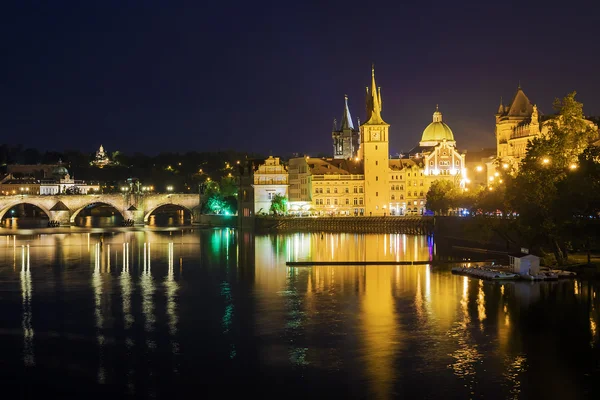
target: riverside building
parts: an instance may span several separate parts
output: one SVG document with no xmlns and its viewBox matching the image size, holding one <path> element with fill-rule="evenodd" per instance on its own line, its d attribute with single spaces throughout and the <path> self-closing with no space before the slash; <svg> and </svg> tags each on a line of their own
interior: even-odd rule
<svg viewBox="0 0 600 400">
<path fill-rule="evenodd" d="M 421 215 L 426 213 L 426 195 L 432 182 L 439 179 L 448 180 L 463 188 L 466 181 L 465 154 L 458 152 L 452 129 L 442 120 L 442 114 L 437 107 L 433 115 L 433 120 L 424 130 L 419 144 L 405 158 L 391 159 L 389 155 L 389 125 L 382 119 L 382 103 L 381 90 L 376 84 L 373 68 L 371 84 L 367 89 L 366 111 L 368 117 L 358 130 L 354 128 L 346 95 L 341 125 L 338 130 L 336 122 L 332 134 L 334 157 L 317 159 L 306 156 L 289 160 L 290 184 L 290 211 L 295 214 L 339 215 L 356 216 Z"/>
</svg>

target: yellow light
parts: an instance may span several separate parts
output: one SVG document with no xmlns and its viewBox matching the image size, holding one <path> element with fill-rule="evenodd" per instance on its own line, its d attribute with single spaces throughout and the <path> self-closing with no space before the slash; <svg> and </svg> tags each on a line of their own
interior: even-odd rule
<svg viewBox="0 0 600 400">
<path fill-rule="evenodd" d="M 501 179 L 500 178 L 499 183 L 503 183 L 503 180 Z"/>
<path fill-rule="evenodd" d="M 502 165 L 503 169 L 508 169 L 509 165 L 506 163 L 505 163 Z"/>
<path fill-rule="evenodd" d="M 481 166 L 477 166 L 476 169 L 479 173 L 480 172 L 483 170 L 483 167 Z"/>
<path fill-rule="evenodd" d="M 495 172 L 494 175 L 496 177 L 498 177 L 500 174 L 497 172 Z"/>
<path fill-rule="evenodd" d="M 550 159 L 548 158 L 544 158 L 542 161 L 543 164 L 548 164 L 550 161 Z"/>
<path fill-rule="evenodd" d="M 357 158 L 356 156 L 355 161 L 357 161 L 358 163 L 359 159 L 358 156 Z"/>
<path fill-rule="evenodd" d="M 489 191 L 493 191 L 493 187 L 490 186 L 489 189 Z"/>
<path fill-rule="evenodd" d="M 489 179 L 489 181 L 494 181 L 495 177 L 494 176 L 490 176 Z"/>
<path fill-rule="evenodd" d="M 573 164 L 575 163 L 572 164 L 568 167 L 572 170 L 577 169 L 578 165 L 577 167 L 577 164 Z"/>
</svg>

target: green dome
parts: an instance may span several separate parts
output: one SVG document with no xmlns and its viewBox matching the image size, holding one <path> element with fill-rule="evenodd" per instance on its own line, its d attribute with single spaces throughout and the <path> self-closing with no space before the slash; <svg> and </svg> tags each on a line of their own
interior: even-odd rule
<svg viewBox="0 0 600 400">
<path fill-rule="evenodd" d="M 449 126 L 442 121 L 442 114 L 437 108 L 433 115 L 433 122 L 428 125 L 423 132 L 421 142 L 440 142 L 444 140 L 449 141 L 454 141 L 453 133 Z"/>
</svg>

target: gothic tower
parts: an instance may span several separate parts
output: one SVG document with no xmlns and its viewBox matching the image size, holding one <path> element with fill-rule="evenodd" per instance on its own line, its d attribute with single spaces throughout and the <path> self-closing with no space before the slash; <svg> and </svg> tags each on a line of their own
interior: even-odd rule
<svg viewBox="0 0 600 400">
<path fill-rule="evenodd" d="M 373 66 L 372 73 L 371 91 L 367 86 L 366 107 L 367 113 L 366 122 L 360 126 L 361 139 L 360 154 L 364 164 L 365 186 L 365 216 L 380 216 L 389 215 L 389 200 L 390 196 L 389 181 L 389 141 L 388 137 L 389 125 L 382 119 L 381 114 L 382 105 L 380 88 L 376 86 Z"/>
<path fill-rule="evenodd" d="M 348 96 L 345 94 L 345 105 L 341 125 L 338 129 L 336 120 L 334 118 L 334 124 L 332 133 L 333 145 L 333 154 L 335 159 L 350 159 L 357 156 L 359 145 L 359 131 L 355 129 L 348 106 Z"/>
</svg>

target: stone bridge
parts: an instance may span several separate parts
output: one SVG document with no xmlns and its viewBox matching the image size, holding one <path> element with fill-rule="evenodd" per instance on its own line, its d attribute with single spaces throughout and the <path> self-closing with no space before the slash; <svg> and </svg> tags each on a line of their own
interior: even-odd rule
<svg viewBox="0 0 600 400">
<path fill-rule="evenodd" d="M 192 224 L 199 214 L 200 198 L 199 194 L 139 194 L 128 193 L 124 194 L 101 194 L 79 195 L 26 195 L 4 196 L 0 197 L 0 221 L 7 211 L 20 204 L 30 204 L 38 207 L 49 217 L 50 221 L 57 221 L 63 226 L 73 225 L 77 216 L 84 208 L 94 205 L 106 205 L 111 206 L 119 212 L 125 220 L 133 220 L 135 225 L 143 225 L 147 223 L 151 214 L 162 206 L 173 205 L 190 212 L 192 217 Z"/>
</svg>

